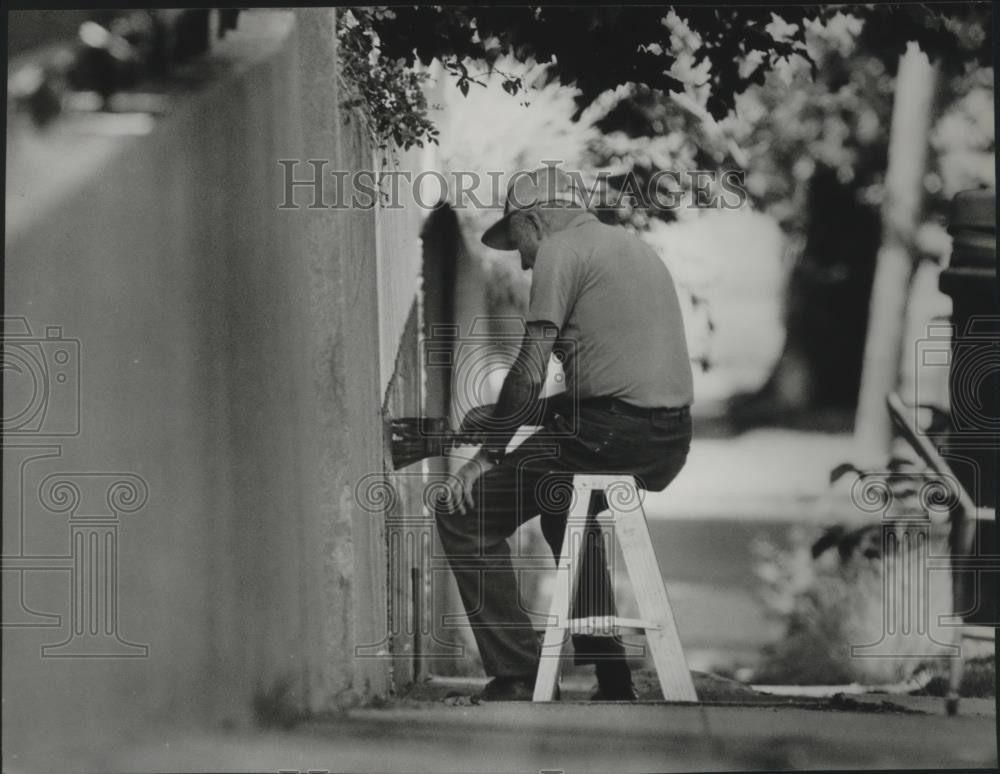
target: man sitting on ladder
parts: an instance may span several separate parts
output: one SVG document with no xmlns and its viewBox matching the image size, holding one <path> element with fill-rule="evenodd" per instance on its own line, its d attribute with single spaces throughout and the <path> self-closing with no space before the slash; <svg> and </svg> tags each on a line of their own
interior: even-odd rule
<svg viewBox="0 0 1000 774">
<path fill-rule="evenodd" d="M 484 233 L 483 243 L 498 250 L 518 250 L 523 270 L 533 270 L 525 335 L 517 359 L 505 379 L 493 413 L 483 412 L 474 421 L 491 430 L 478 454 L 461 468 L 435 518 L 487 673 L 493 678 L 480 697 L 486 700 L 530 700 L 539 662 L 539 640 L 521 603 L 507 539 L 524 522 L 540 514 L 542 531 L 555 556 L 560 555 L 574 472 L 621 472 L 634 476 L 641 489 L 662 491 L 685 465 L 691 438 L 692 374 L 680 307 L 671 273 L 644 241 L 620 227 L 603 224 L 589 209 L 571 177 L 557 167 L 549 166 L 513 177 L 508 188 L 503 218 Z M 614 637 L 574 635 L 575 664 L 595 664 L 598 685 L 593 700 L 634 700 L 636 696 L 622 641 Z M 598 525 L 589 528 L 575 612 L 578 617 L 615 615 L 614 594 Z M 540 402 L 549 358 L 553 354 L 562 360 L 567 392 Z M 507 455 L 505 448 L 519 425 L 541 425 L 542 429 Z"/>
</svg>

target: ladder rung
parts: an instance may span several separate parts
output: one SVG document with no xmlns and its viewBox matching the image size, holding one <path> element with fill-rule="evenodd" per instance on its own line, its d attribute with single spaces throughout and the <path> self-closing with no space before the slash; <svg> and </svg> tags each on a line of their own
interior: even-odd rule
<svg viewBox="0 0 1000 774">
<path fill-rule="evenodd" d="M 995 508 L 984 506 L 977 507 L 975 514 L 973 514 L 973 518 L 985 521 L 996 521 L 996 512 Z"/>
<path fill-rule="evenodd" d="M 624 633 L 636 633 L 641 634 L 648 630 L 657 630 L 661 627 L 655 623 L 633 618 L 611 617 L 597 617 L 570 619 L 567 627 L 572 634 L 585 634 L 595 636 L 613 636 Z"/>
</svg>

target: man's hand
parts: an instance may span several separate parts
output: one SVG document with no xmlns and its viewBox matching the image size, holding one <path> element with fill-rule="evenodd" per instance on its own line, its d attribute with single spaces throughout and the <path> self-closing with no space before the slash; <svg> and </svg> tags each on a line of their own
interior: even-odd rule
<svg viewBox="0 0 1000 774">
<path fill-rule="evenodd" d="M 463 515 L 475 507 L 472 497 L 472 488 L 481 475 L 491 469 L 494 465 L 478 454 L 474 458 L 465 463 L 448 483 L 448 491 L 447 500 L 444 504 L 446 509 L 450 512 L 457 511 Z"/>
</svg>

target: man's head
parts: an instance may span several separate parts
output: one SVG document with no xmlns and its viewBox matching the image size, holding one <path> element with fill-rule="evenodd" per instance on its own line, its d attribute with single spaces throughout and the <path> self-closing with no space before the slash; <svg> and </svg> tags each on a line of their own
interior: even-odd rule
<svg viewBox="0 0 1000 774">
<path fill-rule="evenodd" d="M 482 243 L 499 250 L 517 250 L 521 256 L 522 268 L 528 269 L 534 266 L 539 244 L 545 236 L 561 229 L 574 217 L 586 208 L 584 197 L 572 179 L 558 167 L 547 166 L 530 173 L 519 172 L 512 177 L 508 187 L 503 218 L 487 230 L 482 238 Z"/>
</svg>

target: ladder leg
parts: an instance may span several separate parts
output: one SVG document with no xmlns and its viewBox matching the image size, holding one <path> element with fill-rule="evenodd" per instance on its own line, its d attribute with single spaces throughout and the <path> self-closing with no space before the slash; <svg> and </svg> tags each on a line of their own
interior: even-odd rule
<svg viewBox="0 0 1000 774">
<path fill-rule="evenodd" d="M 568 638 L 571 603 L 578 583 L 581 558 L 582 529 L 586 524 L 590 489 L 575 488 L 575 503 L 567 518 L 561 552 L 556 571 L 555 583 L 549 614 L 550 623 L 545 631 L 533 696 L 533 702 L 552 701 L 555 696 L 556 687 L 560 672 L 562 651 Z"/>
<path fill-rule="evenodd" d="M 952 659 L 949 670 L 949 683 L 946 698 L 946 711 L 948 715 L 957 715 L 959 704 L 959 692 L 964 672 L 965 653 L 964 651 L 965 643 L 960 629 L 958 634 L 959 646 L 959 652 L 957 656 Z"/>
<path fill-rule="evenodd" d="M 532 700 L 536 702 L 552 701 L 555 696 L 556 685 L 559 677 L 561 656 L 566 637 L 567 629 L 556 627 L 551 627 L 546 630 L 542 647 Z"/>
<path fill-rule="evenodd" d="M 659 629 L 647 630 L 646 639 L 660 683 L 664 700 L 697 702 L 697 696 L 682 648 L 673 613 L 652 545 L 643 510 L 637 497 L 632 501 L 636 505 L 628 510 L 617 510 L 613 504 L 615 530 L 635 594 L 640 618 L 658 625 Z"/>
</svg>

